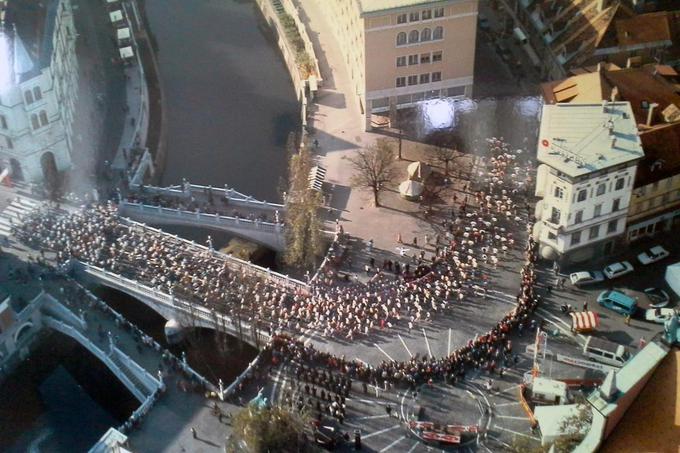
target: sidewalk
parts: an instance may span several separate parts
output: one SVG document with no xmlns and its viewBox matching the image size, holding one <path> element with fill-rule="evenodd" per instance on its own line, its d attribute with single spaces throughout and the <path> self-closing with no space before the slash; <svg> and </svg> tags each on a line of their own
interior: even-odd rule
<svg viewBox="0 0 680 453">
<path fill-rule="evenodd" d="M 319 140 L 319 163 L 327 169 L 326 180 L 332 185 L 329 221 L 334 222 L 338 217 L 346 233 L 365 241 L 373 239 L 375 249 L 393 250 L 396 245 L 395 239 L 398 233 L 410 240 L 415 235 L 434 234 L 428 222 L 422 221 L 418 215 L 420 208 L 419 204 L 402 200 L 393 187 L 381 195 L 383 207 L 373 207 L 373 195 L 367 190 L 352 188 L 350 182 L 354 172 L 347 158 L 360 148 L 370 145 L 378 138 L 384 136 L 363 131 L 364 124 L 342 55 L 327 18 L 320 11 L 319 2 L 324 0 L 296 0 L 301 8 L 300 15 L 308 30 L 318 56 L 320 68 L 324 82 L 317 95 L 316 103 L 311 110 L 310 124 L 314 129 L 313 139 Z M 405 167 L 410 161 L 399 161 L 397 167 L 405 173 Z M 405 156 L 413 145 L 405 140 Z M 400 181 L 406 178 L 396 178 Z"/>
</svg>

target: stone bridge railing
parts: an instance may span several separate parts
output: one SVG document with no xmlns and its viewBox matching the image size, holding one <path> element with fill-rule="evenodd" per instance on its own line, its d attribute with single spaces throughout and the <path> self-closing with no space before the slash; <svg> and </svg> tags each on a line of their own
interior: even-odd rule
<svg viewBox="0 0 680 453">
<path fill-rule="evenodd" d="M 249 208 L 261 210 L 268 210 L 274 213 L 278 211 L 282 214 L 286 209 L 286 205 L 258 200 L 248 195 L 244 194 L 226 186 L 223 188 L 193 184 L 186 182 L 181 185 L 166 187 L 144 186 L 137 184 L 129 186 L 132 191 L 144 194 L 159 195 L 189 200 L 192 196 L 197 197 L 201 197 L 210 192 L 216 201 L 223 200 L 228 201 L 228 205 L 243 208 Z"/>
<path fill-rule="evenodd" d="M 136 297 L 166 318 L 181 315 L 186 315 L 195 323 L 208 328 L 224 331 L 251 344 L 257 348 L 261 347 L 269 341 L 270 337 L 269 333 L 263 330 L 255 328 L 247 322 L 233 320 L 230 316 L 184 300 L 142 284 L 136 281 L 94 266 L 79 262 L 78 266 L 82 272 L 103 284 L 114 288 Z"/>
</svg>

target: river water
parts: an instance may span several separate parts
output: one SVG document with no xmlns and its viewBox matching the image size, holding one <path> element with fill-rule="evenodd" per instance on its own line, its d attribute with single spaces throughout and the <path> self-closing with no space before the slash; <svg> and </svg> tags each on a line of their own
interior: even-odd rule
<svg viewBox="0 0 680 453">
<path fill-rule="evenodd" d="M 166 161 L 162 179 L 164 185 L 177 184 L 185 177 L 192 182 L 222 187 L 225 183 L 244 193 L 270 201 L 281 200 L 279 188 L 287 166 L 285 144 L 289 133 L 299 127 L 299 108 L 292 83 L 276 44 L 272 40 L 272 34 L 253 1 L 233 0 L 145 0 L 146 13 L 157 47 L 157 56 L 162 87 L 165 118 L 164 132 L 166 152 Z"/>
</svg>

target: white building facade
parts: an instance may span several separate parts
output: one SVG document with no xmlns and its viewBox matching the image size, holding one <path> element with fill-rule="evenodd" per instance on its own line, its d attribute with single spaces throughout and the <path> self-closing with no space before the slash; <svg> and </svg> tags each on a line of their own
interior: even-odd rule
<svg viewBox="0 0 680 453">
<path fill-rule="evenodd" d="M 0 1 L 4 14 L 4 19 L 0 25 L 0 165 L 3 171 L 8 171 L 13 180 L 36 182 L 55 176 L 59 172 L 70 169 L 73 146 L 73 125 L 78 89 L 78 67 L 75 50 L 76 37 L 70 0 L 48 0 L 35 6 L 32 2 L 22 2 L 17 0 Z M 28 8 L 26 3 L 31 3 L 32 7 Z"/>
<path fill-rule="evenodd" d="M 637 162 L 644 156 L 630 102 L 604 102 L 600 104 L 560 104 L 544 106 L 539 136 L 536 196 L 543 198 L 536 206 L 536 223 L 533 230 L 534 236 L 539 243 L 542 257 L 565 264 L 589 260 L 596 256 L 611 254 L 622 239 L 626 228 L 626 220 L 635 178 Z"/>
</svg>

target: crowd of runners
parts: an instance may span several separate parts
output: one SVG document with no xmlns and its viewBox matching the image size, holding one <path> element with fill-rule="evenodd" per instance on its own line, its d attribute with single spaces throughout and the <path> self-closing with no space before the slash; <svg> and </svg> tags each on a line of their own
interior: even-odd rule
<svg viewBox="0 0 680 453">
<path fill-rule="evenodd" d="M 235 268 L 232 261 L 208 249 L 200 249 L 159 231 L 121 220 L 113 203 L 95 204 L 71 213 L 58 210 L 30 215 L 15 232 L 19 238 L 42 253 L 53 252 L 60 264 L 73 258 L 124 276 L 192 303 L 269 327 L 271 331 L 299 332 L 310 327 L 329 337 L 340 336 L 349 340 L 398 325 L 411 327 L 451 308 L 464 299 L 485 292 L 490 278 L 485 268 L 494 267 L 518 245 L 512 232 L 527 228 L 524 197 L 526 189 L 530 186 L 529 169 L 518 160 L 519 151 L 512 151 L 500 140 L 491 139 L 489 157 L 480 161 L 475 186 L 462 193 L 450 216 L 441 221 L 441 234 L 424 241 L 429 254 L 422 253 L 413 265 L 421 270 L 420 277 L 409 271 L 391 278 L 379 271 L 369 283 L 324 284 L 322 280 L 307 290 L 292 290 L 277 283 L 254 275 L 244 266 Z M 501 321 L 496 331 L 480 336 L 468 348 L 447 359 L 449 364 L 470 360 L 482 362 L 504 350 L 503 335 L 512 327 L 523 322 L 529 308 L 535 305 L 531 284 L 524 283 L 517 311 Z M 428 368 L 443 368 L 445 364 L 434 361 Z M 534 273 L 529 262 L 524 271 L 529 277 Z M 408 270 L 409 262 L 402 262 L 401 269 Z M 385 369 L 392 376 L 395 370 Z"/>
</svg>

